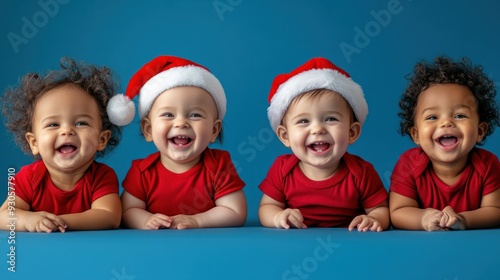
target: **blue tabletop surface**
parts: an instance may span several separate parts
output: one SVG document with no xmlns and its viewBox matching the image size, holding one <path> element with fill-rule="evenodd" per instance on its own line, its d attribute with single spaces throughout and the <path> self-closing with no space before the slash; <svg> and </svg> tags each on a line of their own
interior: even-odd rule
<svg viewBox="0 0 500 280">
<path fill-rule="evenodd" d="M 301 279 L 438 279 L 442 280 L 483 279 L 499 279 L 500 253 L 500 229 L 439 232 L 424 232 L 391 230 L 379 233 L 350 232 L 346 229 L 325 229 L 283 230 L 263 228 L 258 226 L 248 226 L 240 228 L 144 231 L 138 230 L 124 230 L 54 233 L 15 233 L 15 272 L 8 271 L 10 258 L 9 232 L 0 232 L 0 247 L 3 257 L 0 279 L 136 279 Z"/>
</svg>

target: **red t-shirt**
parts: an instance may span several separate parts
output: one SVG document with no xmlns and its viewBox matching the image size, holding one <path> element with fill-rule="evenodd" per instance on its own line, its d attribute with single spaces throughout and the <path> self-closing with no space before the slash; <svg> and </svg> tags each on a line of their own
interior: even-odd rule
<svg viewBox="0 0 500 280">
<path fill-rule="evenodd" d="M 391 176 L 391 186 L 389 190 L 417 201 L 420 208 L 430 208 L 441 210 L 450 205 L 457 212 L 461 212 L 474 210 L 480 208 L 481 201 L 482 197 L 500 188 L 500 163 L 497 157 L 490 152 L 483 149 L 475 148 L 470 152 L 468 162 L 461 174 L 459 179 L 454 185 L 450 186 L 441 181 L 434 172 L 430 159 L 420 147 L 416 147 L 409 150 L 401 155 L 395 167 Z"/>
<path fill-rule="evenodd" d="M 203 153 L 200 162 L 188 171 L 179 174 L 171 172 L 162 165 L 159 152 L 153 154 L 144 159 L 134 160 L 122 184 L 123 188 L 130 194 L 146 203 L 146 211 L 153 213 L 161 213 L 170 216 L 181 214 L 191 215 L 208 211 L 215 206 L 215 201 L 223 196 L 242 189 L 246 185 L 239 177 L 227 151 L 212 149 L 207 148 Z"/>
<path fill-rule="evenodd" d="M 84 175 L 76 184 L 72 190 L 68 191 L 61 190 L 55 186 L 51 180 L 50 175 L 43 161 L 39 160 L 29 165 L 23 167 L 15 176 L 15 194 L 30 206 L 30 211 L 44 211 L 58 215 L 76 213 L 80 213 L 90 209 L 93 202 L 99 198 L 105 195 L 119 192 L 118 181 L 117 177 L 113 169 L 104 164 L 96 162 L 92 163 Z"/>
<path fill-rule="evenodd" d="M 373 166 L 359 157 L 346 153 L 342 159 L 338 171 L 331 177 L 322 181 L 314 181 L 306 177 L 298 165 L 300 160 L 294 155 L 283 155 L 278 157 L 271 167 L 266 177 L 259 187 L 264 193 L 275 200 L 285 204 L 285 208 L 299 208 L 304 218 L 304 222 L 307 226 L 326 227 L 347 227 L 355 216 L 365 213 L 364 209 L 371 208 L 383 202 L 389 196 Z"/>
</svg>

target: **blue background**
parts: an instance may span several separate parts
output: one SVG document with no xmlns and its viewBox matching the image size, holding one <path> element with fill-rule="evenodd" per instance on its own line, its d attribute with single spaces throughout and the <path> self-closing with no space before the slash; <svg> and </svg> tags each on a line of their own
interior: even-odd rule
<svg viewBox="0 0 500 280">
<path fill-rule="evenodd" d="M 279 141 L 271 129 L 266 114 L 268 93 L 273 79 L 277 74 L 288 72 L 312 57 L 323 56 L 347 71 L 363 88 L 369 107 L 369 114 L 358 141 L 349 148 L 349 152 L 359 155 L 374 165 L 388 189 L 390 172 L 400 154 L 414 145 L 409 138 L 398 135 L 398 101 L 407 84 L 405 77 L 420 58 L 430 60 L 438 55 L 445 54 L 454 58 L 469 57 L 474 63 L 483 65 L 487 74 L 496 81 L 500 74 L 499 3 L 495 1 L 476 1 L 473 5 L 468 1 L 265 1 L 222 0 L 218 1 L 71 1 L 41 0 L 41 3 L 58 3 L 49 7 L 51 11 L 58 11 L 51 16 L 38 1 L 3 1 L 1 5 L 0 48 L 1 62 L 0 88 L 4 89 L 17 83 L 18 79 L 27 72 L 40 72 L 58 68 L 61 56 L 69 56 L 81 61 L 113 68 L 123 93 L 129 79 L 144 63 L 161 54 L 174 55 L 187 58 L 206 66 L 218 77 L 225 89 L 228 101 L 227 115 L 224 121 L 224 143 L 215 146 L 229 151 L 246 186 L 245 190 L 249 207 L 248 222 L 257 221 L 257 209 L 261 194 L 257 187 L 277 155 L 290 152 Z M 133 159 L 142 158 L 155 151 L 154 144 L 145 142 L 139 134 L 139 121 L 137 116 L 133 123 L 123 129 L 123 138 L 117 149 L 101 160 L 115 169 L 121 182 Z M 0 173 L 3 169 L 5 187 L 0 187 L 0 199 L 6 196 L 7 169 L 12 166 L 17 170 L 33 160 L 22 153 L 12 140 L 12 136 L 1 126 Z M 497 130 L 483 147 L 500 156 L 500 134 Z M 28 39 L 23 35 L 24 17 L 37 29 Z M 379 25 L 373 15 L 389 8 L 394 12 Z M 26 38 L 27 43 L 12 44 L 8 37 L 9 32 Z M 349 45 L 358 52 L 343 52 L 340 45 Z M 356 29 L 368 33 L 364 39 Z"/>
<path fill-rule="evenodd" d="M 369 115 L 358 141 L 348 151 L 360 156 L 373 164 L 388 189 L 390 173 L 400 154 L 414 145 L 409 138 L 398 135 L 399 120 L 397 116 L 399 97 L 408 84 L 404 76 L 410 73 L 415 63 L 422 59 L 431 60 L 438 55 L 447 55 L 454 58 L 469 57 L 473 63 L 484 65 L 484 71 L 496 82 L 500 75 L 499 2 L 494 0 L 478 1 L 383 0 L 333 1 L 251 1 L 247 0 L 151 1 L 91 1 L 64 0 L 19 1 L 9 0 L 0 3 L 0 53 L 1 63 L 0 88 L 4 89 L 17 83 L 18 79 L 27 72 L 40 72 L 58 68 L 60 57 L 69 56 L 84 62 L 112 68 L 121 86 L 121 93 L 125 90 L 128 80 L 142 65 L 156 56 L 164 54 L 184 57 L 206 66 L 221 82 L 225 89 L 228 101 L 227 114 L 223 123 L 224 143 L 212 146 L 229 151 L 242 179 L 247 183 L 245 190 L 249 208 L 247 225 L 258 225 L 257 210 L 261 194 L 258 186 L 277 155 L 290 152 L 278 140 L 271 129 L 266 115 L 267 97 L 273 78 L 280 73 L 288 72 L 312 57 L 323 56 L 347 71 L 363 88 L 369 107 Z M 142 158 L 155 151 L 154 144 L 145 142 L 139 134 L 139 124 L 137 116 L 132 124 L 124 128 L 122 141 L 112 153 L 100 160 L 114 168 L 121 182 L 134 158 Z M 4 201 L 7 191 L 7 171 L 11 166 L 17 170 L 32 161 L 30 156 L 22 154 L 3 125 L 0 131 L 0 175 L 0 199 Z M 487 141 L 485 148 L 500 156 L 500 132 L 496 131 Z M 13 34 L 24 38 L 23 43 L 15 44 L 9 38 Z M 355 52 L 347 53 L 340 47 L 351 45 Z"/>
</svg>

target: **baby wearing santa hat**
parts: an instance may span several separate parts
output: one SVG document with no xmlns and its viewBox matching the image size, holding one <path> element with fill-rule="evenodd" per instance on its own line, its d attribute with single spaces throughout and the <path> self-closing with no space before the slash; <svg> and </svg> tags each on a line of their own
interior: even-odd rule
<svg viewBox="0 0 500 280">
<path fill-rule="evenodd" d="M 206 68 L 194 62 L 174 56 L 159 56 L 146 64 L 130 79 L 125 95 L 115 96 L 108 104 L 108 113 L 112 122 L 121 126 L 129 124 L 135 116 L 135 106 L 132 99 L 139 94 L 139 112 L 141 129 L 146 141 L 154 143 L 158 151 L 143 159 L 134 160 L 122 184 L 124 190 L 122 194 L 123 214 L 122 225 L 130 228 L 149 229 L 172 228 L 177 229 L 240 226 L 245 223 L 247 213 L 245 196 L 242 189 L 246 185 L 239 177 L 227 151 L 207 148 L 209 144 L 219 139 L 223 119 L 226 112 L 226 99 L 224 91 L 218 79 Z"/>
<path fill-rule="evenodd" d="M 271 126 L 282 143 L 291 149 L 293 154 L 281 155 L 275 160 L 266 177 L 259 186 L 263 193 L 259 209 L 259 219 L 263 226 L 280 228 L 335 227 L 346 227 L 350 230 L 367 231 L 380 231 L 388 229 L 390 224 L 387 200 L 388 194 L 373 166 L 358 156 L 347 153 L 348 146 L 356 141 L 360 135 L 362 126 L 368 113 L 368 107 L 361 87 L 350 78 L 349 74 L 326 59 L 322 58 L 313 58 L 290 73 L 279 75 L 274 79 L 268 99 L 270 103 L 268 114 Z"/>
</svg>

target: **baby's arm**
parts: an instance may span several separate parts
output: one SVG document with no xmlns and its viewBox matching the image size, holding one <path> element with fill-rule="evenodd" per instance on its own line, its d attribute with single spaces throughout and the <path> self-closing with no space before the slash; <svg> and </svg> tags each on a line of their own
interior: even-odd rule
<svg viewBox="0 0 500 280">
<path fill-rule="evenodd" d="M 79 213 L 65 214 L 60 216 L 66 223 L 68 227 L 68 230 L 91 230 L 112 229 L 116 229 L 120 225 L 121 215 L 121 204 L 120 199 L 117 193 L 112 193 L 103 196 L 95 200 L 92 204 L 89 210 Z"/>
<path fill-rule="evenodd" d="M 379 232 L 388 229 L 390 225 L 389 210 L 387 201 L 385 201 L 371 208 L 365 209 L 366 215 L 360 215 L 354 218 L 348 228 L 350 232 L 357 227 L 358 231 L 375 231 Z"/>
<path fill-rule="evenodd" d="M 238 191 L 225 195 L 215 201 L 215 207 L 205 212 L 193 215 L 180 215 L 172 216 L 173 220 L 171 228 L 179 229 L 194 228 L 226 227 L 241 226 L 246 222 L 247 210 L 246 199 L 243 190 L 238 190 Z"/>
<path fill-rule="evenodd" d="M 392 224 L 395 228 L 411 230 L 423 230 L 430 231 L 445 230 L 440 225 L 443 214 L 441 211 L 434 209 L 420 209 L 416 200 L 407 197 L 394 192 L 390 192 L 390 200 L 389 204 L 390 208 L 390 216 Z"/>
<path fill-rule="evenodd" d="M 289 208 L 285 209 L 285 204 L 277 201 L 265 194 L 264 194 L 261 200 L 258 213 L 259 219 L 262 225 L 266 227 L 272 227 L 289 229 L 290 226 L 301 229 L 307 228 L 307 226 L 303 223 L 304 219 L 299 209 L 293 209 Z"/>
<path fill-rule="evenodd" d="M 479 228 L 489 228 L 498 227 L 500 224 L 500 189 L 498 189 L 482 197 L 480 208 L 472 211 L 468 211 L 459 213 L 460 217 L 464 217 L 463 218 L 464 227 L 468 229 Z"/>
<path fill-rule="evenodd" d="M 123 191 L 121 198 L 122 202 L 123 212 L 122 222 L 123 226 L 128 228 L 143 229 L 151 229 L 168 228 L 171 226 L 172 218 L 162 214 L 155 214 L 151 213 L 146 210 L 146 204 L 144 201 L 137 198 L 126 191 Z"/>
<path fill-rule="evenodd" d="M 6 200 L 0 208 L 0 230 L 7 230 L 24 231 L 35 232 L 45 232 L 49 233 L 55 231 L 59 231 L 64 232 L 67 226 L 64 220 L 58 216 L 44 211 L 34 212 L 29 211 L 30 207 L 24 200 L 16 196 L 14 201 Z"/>
</svg>

